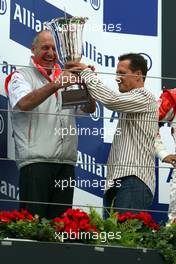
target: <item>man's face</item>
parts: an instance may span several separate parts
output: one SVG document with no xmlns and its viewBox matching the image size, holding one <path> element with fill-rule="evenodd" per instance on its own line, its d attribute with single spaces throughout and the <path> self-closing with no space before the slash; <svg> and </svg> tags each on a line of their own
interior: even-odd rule
<svg viewBox="0 0 176 264">
<path fill-rule="evenodd" d="M 139 75 L 139 71 L 137 71 L 133 72 L 129 67 L 130 63 L 130 60 L 123 60 L 118 63 L 116 72 L 117 74 L 117 79 L 116 79 L 118 83 L 120 93 L 121 92 L 127 92 L 134 88 L 137 88 L 138 86 Z"/>
<path fill-rule="evenodd" d="M 54 64 L 55 64 L 57 59 L 57 55 L 53 38 L 50 32 L 46 31 L 47 32 L 42 32 L 39 36 L 38 41 L 34 47 L 32 47 L 32 51 L 34 55 L 35 62 L 39 64 L 43 67 L 49 68 L 53 68 Z M 50 70 L 45 69 L 49 72 Z"/>
</svg>

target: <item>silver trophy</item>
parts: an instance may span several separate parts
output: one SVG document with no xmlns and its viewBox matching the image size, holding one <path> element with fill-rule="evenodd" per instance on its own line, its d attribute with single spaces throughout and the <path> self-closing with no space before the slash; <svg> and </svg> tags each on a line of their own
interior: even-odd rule
<svg viewBox="0 0 176 264">
<path fill-rule="evenodd" d="M 56 18 L 50 21 L 44 23 L 48 30 L 50 30 L 54 39 L 57 53 L 59 60 L 62 64 L 66 63 L 70 61 L 80 61 L 82 57 L 83 45 L 83 31 L 84 25 L 88 18 L 84 17 L 60 17 L 62 18 Z M 79 85 L 73 85 L 70 87 L 65 89 L 62 93 L 62 107 L 67 108 L 71 106 L 86 105 L 89 101 L 89 95 L 87 90 L 85 84 L 81 84 Z"/>
</svg>

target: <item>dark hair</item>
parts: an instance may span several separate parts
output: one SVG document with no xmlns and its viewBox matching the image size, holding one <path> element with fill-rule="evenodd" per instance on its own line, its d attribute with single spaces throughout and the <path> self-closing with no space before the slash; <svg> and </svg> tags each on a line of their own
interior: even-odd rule
<svg viewBox="0 0 176 264">
<path fill-rule="evenodd" d="M 130 62 L 129 68 L 134 72 L 134 71 L 141 70 L 143 77 L 144 82 L 145 80 L 148 69 L 147 68 L 147 60 L 145 60 L 143 56 L 139 54 L 135 53 L 127 53 L 129 54 L 124 54 L 118 57 L 119 62 L 120 61 L 129 60 Z"/>
</svg>

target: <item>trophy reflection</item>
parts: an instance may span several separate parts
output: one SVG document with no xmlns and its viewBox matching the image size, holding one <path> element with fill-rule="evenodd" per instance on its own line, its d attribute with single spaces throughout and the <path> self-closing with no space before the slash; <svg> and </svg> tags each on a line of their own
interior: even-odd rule
<svg viewBox="0 0 176 264">
<path fill-rule="evenodd" d="M 56 50 L 59 60 L 63 65 L 70 61 L 80 61 L 82 57 L 83 45 L 83 29 L 86 22 L 88 18 L 84 17 L 60 17 L 62 18 L 57 18 L 50 20 L 52 21 L 45 22 L 47 29 L 51 31 L 53 37 L 55 42 Z M 63 91 L 62 92 L 62 108 L 68 108 L 71 106 L 79 106 L 87 104 L 89 101 L 89 95 L 87 90 L 85 84 L 81 84 L 77 85 L 73 85 Z"/>
</svg>

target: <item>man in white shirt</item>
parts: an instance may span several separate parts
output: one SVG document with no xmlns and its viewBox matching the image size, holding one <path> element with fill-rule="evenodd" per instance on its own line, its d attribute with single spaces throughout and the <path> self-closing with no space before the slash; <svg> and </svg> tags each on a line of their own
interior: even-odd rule
<svg viewBox="0 0 176 264">
<path fill-rule="evenodd" d="M 171 125 L 171 132 L 175 145 L 175 149 L 176 147 L 176 89 L 173 89 L 169 90 L 164 90 L 160 97 L 159 117 L 160 125 L 164 125 L 164 123 L 170 123 Z M 176 165 L 176 154 L 169 154 L 166 148 L 161 139 L 159 131 L 155 141 L 155 146 L 156 154 L 160 159 L 163 162 L 170 163 L 174 168 L 172 176 L 170 194 L 169 211 L 168 215 L 170 220 L 174 220 L 176 217 Z"/>
<path fill-rule="evenodd" d="M 77 82 L 76 76 L 67 71 L 62 71 L 57 63 L 57 55 L 53 38 L 50 32 L 46 30 L 41 32 L 34 38 L 31 50 L 33 54 L 28 67 L 24 67 L 11 74 L 6 78 L 5 87 L 10 103 L 12 111 L 11 116 L 15 145 L 15 156 L 20 172 L 19 186 L 20 188 L 20 200 L 25 202 L 21 203 L 21 208 L 27 209 L 30 213 L 37 214 L 41 217 L 45 217 L 50 219 L 61 214 L 69 207 L 71 207 L 73 196 L 73 186 L 69 186 L 61 190 L 62 181 L 69 181 L 69 179 L 74 179 L 74 166 L 77 160 L 77 135 L 69 133 L 70 127 L 76 129 L 75 118 L 75 108 L 62 110 L 62 102 L 61 91 L 57 90 L 71 85 Z M 94 112 L 94 103 L 91 104 L 81 109 L 85 112 Z M 61 205 L 55 206 L 44 203 L 61 203 Z M 60 188 L 55 187 L 60 181 Z M 63 134 L 63 130 L 69 132 Z M 44 204 L 36 203 L 43 202 Z"/>
</svg>

